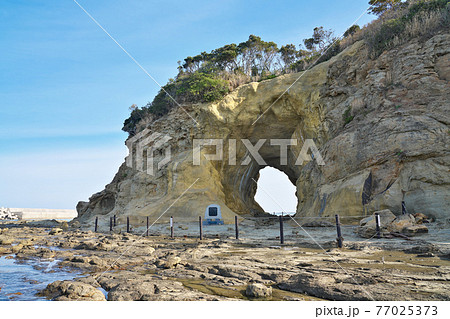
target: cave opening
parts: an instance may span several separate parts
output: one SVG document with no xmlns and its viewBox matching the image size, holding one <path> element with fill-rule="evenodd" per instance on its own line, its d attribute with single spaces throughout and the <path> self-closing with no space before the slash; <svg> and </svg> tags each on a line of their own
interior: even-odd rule
<svg viewBox="0 0 450 319">
<path fill-rule="evenodd" d="M 287 174 L 282 171 L 270 166 L 266 166 L 259 171 L 259 177 L 257 181 L 257 189 L 254 198 L 259 205 L 266 213 L 275 214 L 277 215 L 283 213 L 292 215 L 296 213 L 296 209 L 298 202 L 296 195 L 296 186 L 292 183 Z"/>
</svg>

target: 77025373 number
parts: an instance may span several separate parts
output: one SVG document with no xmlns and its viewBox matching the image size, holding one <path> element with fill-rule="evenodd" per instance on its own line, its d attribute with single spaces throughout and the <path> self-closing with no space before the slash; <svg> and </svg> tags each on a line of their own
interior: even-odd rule
<svg viewBox="0 0 450 319">
<path fill-rule="evenodd" d="M 377 315 L 385 315 L 383 316 L 391 315 L 410 316 L 414 315 L 418 316 L 422 315 L 426 316 L 427 315 L 436 316 L 438 313 L 437 306 L 376 306 L 378 310 L 377 311 Z"/>
</svg>

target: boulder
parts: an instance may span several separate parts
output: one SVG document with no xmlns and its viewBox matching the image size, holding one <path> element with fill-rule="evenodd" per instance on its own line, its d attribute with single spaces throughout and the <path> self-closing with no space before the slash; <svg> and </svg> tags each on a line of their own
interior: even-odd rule
<svg viewBox="0 0 450 319">
<path fill-rule="evenodd" d="M 358 227 L 356 231 L 361 237 L 368 238 L 373 237 L 376 233 L 376 225 L 375 214 L 378 213 L 380 217 L 380 228 L 381 232 L 386 232 L 386 230 L 392 222 L 397 217 L 388 209 L 377 211 L 370 216 L 365 218 L 360 221 L 360 227 Z"/>
<path fill-rule="evenodd" d="M 424 214 L 420 213 L 417 213 L 413 215 L 415 219 L 416 224 L 429 223 L 428 217 Z"/>
<path fill-rule="evenodd" d="M 252 298 L 264 298 L 271 297 L 272 295 L 272 287 L 268 287 L 262 284 L 258 283 L 251 283 L 247 285 L 245 292 L 246 296 Z"/>
<path fill-rule="evenodd" d="M 409 214 L 400 215 L 396 217 L 388 210 L 378 211 L 380 215 L 380 224 L 381 233 L 402 233 L 408 235 L 422 234 L 428 232 L 428 228 L 421 223 L 425 220 L 426 216 L 422 214 L 416 214 L 417 216 Z M 375 235 L 376 231 L 376 224 L 375 220 L 374 215 L 363 219 L 360 222 L 360 227 L 358 227 L 356 231 L 360 236 L 365 238 L 369 238 Z"/>
<path fill-rule="evenodd" d="M 376 227 L 375 214 L 378 213 L 380 217 L 380 221 L 381 227 L 384 227 L 392 222 L 396 217 L 389 209 L 384 209 L 386 210 L 382 210 L 374 212 L 371 216 L 365 218 L 360 221 L 360 226 L 363 226 L 375 228 Z"/>
<path fill-rule="evenodd" d="M 89 284 L 81 282 L 65 281 L 55 281 L 47 286 L 40 294 L 50 299 L 60 301 L 71 301 L 75 300 L 88 301 L 106 301 L 104 294 L 99 290 Z"/>
<path fill-rule="evenodd" d="M 401 232 L 407 227 L 415 225 L 415 219 L 413 215 L 409 214 L 403 214 L 405 215 L 400 215 L 395 218 L 388 226 L 388 231 L 393 232 Z"/>
</svg>

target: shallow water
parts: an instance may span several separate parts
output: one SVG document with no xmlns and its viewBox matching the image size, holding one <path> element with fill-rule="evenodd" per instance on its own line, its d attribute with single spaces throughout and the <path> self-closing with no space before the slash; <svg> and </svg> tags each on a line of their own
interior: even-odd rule
<svg viewBox="0 0 450 319">
<path fill-rule="evenodd" d="M 55 267 L 58 261 L 57 260 L 49 261 L 28 260 L 23 262 L 19 262 L 13 258 L 8 259 L 6 255 L 0 258 L 0 301 L 15 300 L 27 301 L 34 300 L 46 300 L 45 297 L 36 296 L 37 292 L 45 288 L 48 284 L 57 280 L 70 280 L 77 276 L 77 273 L 71 272 L 67 272 Z"/>
</svg>

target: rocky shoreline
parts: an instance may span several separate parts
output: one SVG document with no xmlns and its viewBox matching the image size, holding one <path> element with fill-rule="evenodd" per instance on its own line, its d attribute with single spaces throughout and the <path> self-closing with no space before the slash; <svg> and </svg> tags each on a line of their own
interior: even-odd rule
<svg viewBox="0 0 450 319">
<path fill-rule="evenodd" d="M 292 238 L 280 246 L 276 241 L 224 238 L 206 238 L 202 240 L 187 236 L 172 238 L 160 235 L 146 237 L 125 233 L 97 233 L 70 228 L 67 224 L 54 221 L 43 221 L 30 223 L 18 222 L 0 222 L 0 255 L 13 255 L 18 260 L 37 259 L 58 261 L 57 267 L 70 271 L 82 272 L 82 276 L 70 281 L 57 281 L 49 285 L 40 294 L 54 300 L 265 300 L 450 300 L 450 250 L 447 242 L 431 243 L 417 237 L 407 241 L 398 238 L 387 241 L 346 241 L 343 249 L 337 249 L 334 242 L 320 242 L 324 249 Z"/>
</svg>

